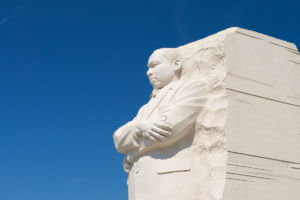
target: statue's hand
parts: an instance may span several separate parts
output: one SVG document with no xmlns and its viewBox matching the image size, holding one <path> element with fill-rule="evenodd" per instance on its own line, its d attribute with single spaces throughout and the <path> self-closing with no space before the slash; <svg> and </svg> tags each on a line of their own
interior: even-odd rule
<svg viewBox="0 0 300 200">
<path fill-rule="evenodd" d="M 136 125 L 136 127 L 139 131 L 137 135 L 137 137 L 144 137 L 149 139 L 154 142 L 162 141 L 167 139 L 168 137 L 172 135 L 172 126 L 164 122 L 138 122 Z"/>
</svg>

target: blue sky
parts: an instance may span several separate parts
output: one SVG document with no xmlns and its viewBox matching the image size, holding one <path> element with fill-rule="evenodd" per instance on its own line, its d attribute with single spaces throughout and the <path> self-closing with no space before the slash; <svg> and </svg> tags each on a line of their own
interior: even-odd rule
<svg viewBox="0 0 300 200">
<path fill-rule="evenodd" d="M 259 0 L 235 1 L 229 0 L 223 1 L 177 0 L 145 1 L 140 0 L 130 1 L 112 0 L 108 1 L 90 0 L 81 1 L 73 0 L 11 0 L 7 1 L 1 0 L 0 5 L 0 95 L 0 200 L 112 200 L 127 199 L 126 175 L 122 170 L 122 156 L 115 151 L 112 138 L 114 130 L 134 117 L 139 107 L 147 102 L 151 89 L 145 74 L 147 59 L 153 50 L 162 47 L 174 47 L 194 41 L 229 27 L 236 26 L 253 30 L 293 42 L 300 47 L 300 17 L 299 13 L 300 1 L 269 1 Z"/>
</svg>

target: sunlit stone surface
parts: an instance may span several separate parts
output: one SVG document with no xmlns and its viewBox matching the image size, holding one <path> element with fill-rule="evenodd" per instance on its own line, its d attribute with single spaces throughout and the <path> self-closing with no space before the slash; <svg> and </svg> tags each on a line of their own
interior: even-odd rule
<svg viewBox="0 0 300 200">
<path fill-rule="evenodd" d="M 114 139 L 117 150 L 125 156 L 124 163 L 124 168 L 128 173 L 129 200 L 287 200 L 300 200 L 300 55 L 295 45 L 269 36 L 239 28 L 230 28 L 221 32 L 192 43 L 177 48 L 156 50 L 149 58 L 147 74 L 154 89 L 149 102 L 140 109 L 134 119 L 121 127 L 114 134 Z"/>
</svg>

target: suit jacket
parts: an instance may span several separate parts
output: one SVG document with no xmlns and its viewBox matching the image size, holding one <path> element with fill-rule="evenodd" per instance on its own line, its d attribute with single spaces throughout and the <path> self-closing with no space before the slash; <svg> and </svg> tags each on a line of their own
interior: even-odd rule
<svg viewBox="0 0 300 200">
<path fill-rule="evenodd" d="M 198 200 L 199 186 L 197 180 L 203 173 L 196 170 L 199 163 L 197 160 L 198 151 L 193 148 L 195 129 L 195 121 L 205 107 L 210 89 L 207 82 L 199 80 L 191 80 L 187 81 L 179 81 L 171 83 L 153 95 L 150 101 L 140 109 L 135 119 L 118 129 L 114 134 L 114 139 L 117 150 L 121 153 L 126 154 L 126 162 L 133 164 L 129 171 L 128 181 L 129 193 L 129 200 Z M 134 122 L 145 121 L 151 122 L 160 121 L 168 122 L 173 128 L 172 134 L 166 141 L 154 143 L 149 140 L 144 138 L 139 140 L 133 136 L 137 130 L 134 126 Z"/>
</svg>

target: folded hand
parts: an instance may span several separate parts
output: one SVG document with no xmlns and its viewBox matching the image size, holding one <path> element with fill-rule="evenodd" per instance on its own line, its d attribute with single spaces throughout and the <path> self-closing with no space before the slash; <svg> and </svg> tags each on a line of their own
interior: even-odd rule
<svg viewBox="0 0 300 200">
<path fill-rule="evenodd" d="M 140 131 L 137 133 L 137 137 L 144 137 L 149 139 L 154 142 L 162 141 L 166 139 L 170 136 L 172 135 L 172 126 L 165 122 L 140 122 L 136 124 L 136 128 Z"/>
</svg>

